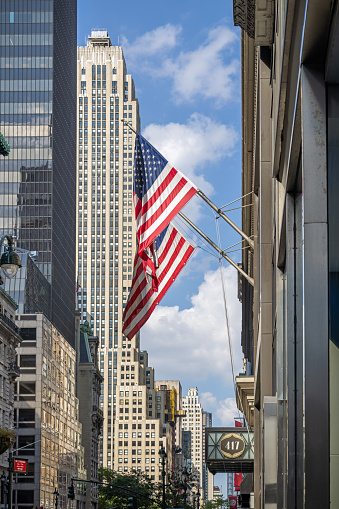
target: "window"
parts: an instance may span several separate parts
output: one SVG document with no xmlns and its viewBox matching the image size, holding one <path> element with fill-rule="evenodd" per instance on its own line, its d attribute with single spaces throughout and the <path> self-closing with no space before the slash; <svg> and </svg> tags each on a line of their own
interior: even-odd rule
<svg viewBox="0 0 339 509">
<path fill-rule="evenodd" d="M 19 428 L 22 428 L 35 427 L 35 409 L 19 409 Z"/>
<path fill-rule="evenodd" d="M 36 367 L 36 356 L 34 355 L 20 355 L 20 367 L 26 368 L 27 367 Z"/>
</svg>

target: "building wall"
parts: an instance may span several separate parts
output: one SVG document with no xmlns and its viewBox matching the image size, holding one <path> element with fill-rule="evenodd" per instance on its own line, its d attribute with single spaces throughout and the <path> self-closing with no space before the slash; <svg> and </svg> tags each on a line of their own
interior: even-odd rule
<svg viewBox="0 0 339 509">
<path fill-rule="evenodd" d="M 128 341 L 122 334 L 122 316 L 131 285 L 136 241 L 133 201 L 133 174 L 134 132 L 121 122 L 122 117 L 135 129 L 140 130 L 139 107 L 132 76 L 128 74 L 122 48 L 118 46 L 112 46 L 107 31 L 92 31 L 87 46 L 78 48 L 78 115 L 77 154 L 78 176 L 77 219 L 78 231 L 77 267 L 79 285 L 78 304 L 82 321 L 91 316 L 91 328 L 99 338 L 99 369 L 104 378 L 100 403 L 104 418 L 100 457 L 101 465 L 124 473 L 131 469 L 148 473 L 153 481 L 160 481 L 158 450 L 163 442 L 166 449 L 169 429 L 161 409 L 161 402 L 156 401 L 153 368 L 148 366 L 148 354 L 140 350 L 139 335 Z"/>
<path fill-rule="evenodd" d="M 20 457 L 28 457 L 28 471 L 27 476 L 16 474 L 13 504 L 16 509 L 29 509 L 42 506 L 47 509 L 52 509 L 55 504 L 54 489 L 59 490 L 59 506 L 64 508 L 68 506 L 67 487 L 75 473 L 79 478 L 85 478 L 86 472 L 84 465 L 84 450 L 82 444 L 82 429 L 79 419 L 79 402 L 75 395 L 76 357 L 75 351 L 66 340 L 43 314 L 17 315 L 17 324 L 23 333 L 23 340 L 18 351 L 18 361 L 20 368 L 20 376 L 16 384 L 15 415 L 14 421 L 18 431 L 17 448 L 25 448 L 15 453 Z M 82 493 L 83 485 L 79 485 L 76 490 L 76 498 L 85 504 L 85 498 Z"/>
<path fill-rule="evenodd" d="M 212 412 L 203 411 L 202 422 L 202 450 L 203 472 L 203 477 L 202 475 L 203 483 L 203 488 L 204 500 L 205 502 L 213 500 L 213 496 L 214 476 L 208 469 L 205 462 L 205 433 L 206 427 L 212 427 Z"/>
<path fill-rule="evenodd" d="M 188 388 L 188 395 L 183 397 L 183 408 L 186 412 L 186 415 L 183 419 L 183 430 L 191 432 L 191 473 L 196 477 L 196 481 L 200 486 L 201 490 L 203 486 L 202 482 L 203 464 L 203 447 L 202 443 L 203 427 L 203 410 L 199 401 L 198 390 L 197 388 Z"/>
<path fill-rule="evenodd" d="M 84 462 L 87 473 L 87 479 L 93 481 L 99 481 L 99 439 L 102 432 L 103 418 L 103 413 L 99 405 L 101 389 L 103 378 L 100 373 L 98 366 L 98 347 L 99 341 L 97 336 L 88 336 L 87 332 L 81 330 L 78 355 L 77 384 L 77 395 L 79 399 L 79 419 L 82 425 L 82 443 L 84 447 Z M 98 505 L 98 486 L 94 484 L 87 484 L 86 489 L 86 504 L 88 508 L 96 509 Z"/>
<path fill-rule="evenodd" d="M 0 428 L 14 429 L 14 382 L 18 375 L 19 371 L 16 361 L 16 349 L 20 343 L 21 339 L 18 333 L 18 329 L 15 323 L 15 314 L 17 306 L 7 293 L 0 289 Z M 0 457 L 0 466 L 4 471 L 8 469 L 8 452 L 4 452 Z"/>
<path fill-rule="evenodd" d="M 40 3 L 26 4 L 22 7 L 20 3 L 1 2 L 0 7 L 1 36 L 0 43 L 2 54 L 0 65 L 0 129 L 10 144 L 11 150 L 9 156 L 0 160 L 0 234 L 14 234 L 17 247 L 38 252 L 37 262 L 41 271 L 52 284 L 50 308 L 53 322 L 70 343 L 74 344 L 74 327 L 75 249 L 74 241 L 75 229 L 75 194 L 76 172 L 75 160 L 76 148 L 75 136 L 76 50 L 76 0 L 46 0 Z M 67 263 L 65 263 L 65 246 L 67 246 Z"/>
<path fill-rule="evenodd" d="M 255 280 L 253 295 L 242 293 L 244 333 L 248 332 L 253 321 L 253 339 L 249 336 L 243 344 L 244 353 L 251 363 L 254 376 L 254 411 L 255 445 L 254 477 L 255 507 L 310 507 L 335 505 L 339 495 L 336 481 L 338 474 L 338 435 L 335 417 L 338 411 L 338 348 L 336 320 L 337 310 L 337 174 L 338 92 L 337 88 L 339 48 L 335 36 L 339 20 L 337 4 L 329 1 L 291 2 L 277 1 L 258 5 L 244 15 L 255 29 L 252 35 L 243 23 L 242 42 L 243 163 L 243 194 L 252 191 L 251 204 L 243 218 L 243 229 L 256 235 L 254 253 L 244 255 L 243 265 L 250 262 Z"/>
</svg>

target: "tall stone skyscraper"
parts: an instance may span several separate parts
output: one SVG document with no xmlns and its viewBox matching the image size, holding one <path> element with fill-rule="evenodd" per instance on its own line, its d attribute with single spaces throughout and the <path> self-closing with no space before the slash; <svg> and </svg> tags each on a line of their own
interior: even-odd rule
<svg viewBox="0 0 339 509">
<path fill-rule="evenodd" d="M 11 234 L 16 237 L 16 246 L 31 251 L 38 251 L 37 260 L 38 267 L 51 284 L 49 317 L 67 340 L 74 346 L 75 268 L 76 146 L 76 0 L 42 0 L 30 2 L 2 0 L 0 5 L 0 130 L 10 143 L 11 151 L 7 158 L 0 157 L 0 235 Z"/>
<path fill-rule="evenodd" d="M 192 473 L 194 477 L 196 488 L 197 488 L 199 484 L 201 494 L 204 496 L 202 492 L 203 488 L 203 481 L 202 477 L 203 469 L 203 446 L 202 442 L 203 432 L 203 410 L 199 400 L 198 391 L 197 387 L 193 388 L 188 388 L 188 395 L 182 398 L 183 411 L 184 409 L 186 411 L 186 415 L 183 419 L 183 431 L 191 431 L 190 456 L 190 461 L 188 461 Z"/>
<path fill-rule="evenodd" d="M 132 129 L 122 123 L 121 118 L 129 123 L 133 129 L 140 130 L 139 106 L 135 95 L 134 82 L 127 70 L 122 48 L 118 46 L 112 46 L 108 33 L 102 30 L 92 31 L 86 47 L 78 48 L 78 227 L 77 267 L 79 288 L 78 295 L 78 306 L 82 320 L 88 319 L 95 333 L 99 338 L 99 367 L 104 378 L 100 403 L 104 416 L 103 435 L 101 445 L 101 465 L 123 472 L 132 469 L 149 473 L 152 480 L 160 481 L 158 450 L 162 444 L 166 447 L 169 426 L 161 412 L 162 400 L 166 395 L 154 389 L 154 370 L 148 366 L 148 355 L 139 349 L 139 334 L 130 341 L 122 334 L 122 316 L 132 282 L 134 256 L 136 249 L 133 200 L 133 173 L 134 135 Z"/>
</svg>

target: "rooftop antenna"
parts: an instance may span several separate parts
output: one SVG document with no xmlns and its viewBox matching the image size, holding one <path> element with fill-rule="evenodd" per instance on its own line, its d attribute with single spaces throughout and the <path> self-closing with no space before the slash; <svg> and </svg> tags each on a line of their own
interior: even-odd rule
<svg viewBox="0 0 339 509">
<path fill-rule="evenodd" d="M 120 45 L 119 40 L 119 34 L 118 37 L 118 47 Z"/>
</svg>

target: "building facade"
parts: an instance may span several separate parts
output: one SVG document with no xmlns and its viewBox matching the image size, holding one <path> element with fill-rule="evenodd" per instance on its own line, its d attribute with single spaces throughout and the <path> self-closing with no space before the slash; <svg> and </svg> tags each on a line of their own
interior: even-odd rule
<svg viewBox="0 0 339 509">
<path fill-rule="evenodd" d="M 204 496 L 202 492 L 203 484 L 202 474 L 203 472 L 203 446 L 202 442 L 203 432 L 203 410 L 200 403 L 197 386 L 196 388 L 188 388 L 188 395 L 183 397 L 182 400 L 183 409 L 186 414 L 183 418 L 183 430 L 190 431 L 191 435 L 190 444 L 190 469 L 195 485 L 200 487 L 200 492 L 202 496 Z"/>
<path fill-rule="evenodd" d="M 14 509 L 30 509 L 37 506 L 51 509 L 55 507 L 54 489 L 59 491 L 58 506 L 65 509 L 68 505 L 67 488 L 71 481 L 71 477 L 86 478 L 86 471 L 84 465 L 84 451 L 82 443 L 82 427 L 79 421 L 79 402 L 75 395 L 76 378 L 76 355 L 74 349 L 43 314 L 32 314 L 28 315 L 17 315 L 16 323 L 21 329 L 22 341 L 17 351 L 20 376 L 16 383 L 14 424 L 17 431 L 16 456 L 28 459 L 27 474 L 19 473 L 14 475 L 13 504 Z M 82 482 L 76 485 L 76 499 L 86 508 L 85 488 Z"/>
<path fill-rule="evenodd" d="M 37 264 L 42 273 L 52 285 L 51 290 L 50 309 L 52 321 L 70 343 L 74 345 L 75 335 L 74 301 L 75 297 L 75 241 L 76 165 L 76 0 L 43 0 L 39 2 L 14 2 L 5 0 L 0 3 L 0 129 L 10 144 L 11 150 L 9 156 L 0 160 L 0 234 L 13 234 L 18 247 L 38 253 Z"/>
<path fill-rule="evenodd" d="M 140 130 L 139 106 L 135 94 L 133 79 L 127 70 L 122 48 L 118 45 L 113 47 L 107 31 L 92 31 L 87 46 L 78 48 L 78 147 L 77 154 L 78 176 L 77 220 L 78 228 L 77 267 L 79 285 L 78 304 L 81 320 L 88 319 L 95 335 L 99 337 L 99 369 L 104 378 L 100 400 L 104 420 L 100 451 L 100 464 L 123 473 L 132 470 L 145 472 L 155 481 L 161 480 L 158 452 L 162 444 L 166 447 L 169 425 L 161 411 L 154 385 L 154 370 L 148 366 L 148 354 L 140 350 L 139 335 L 128 341 L 122 333 L 122 317 L 131 287 L 136 240 L 133 201 L 133 175 L 134 133 L 121 119 L 135 129 Z"/>
<path fill-rule="evenodd" d="M 99 338 L 93 335 L 89 325 L 86 323 L 80 327 L 77 348 L 78 353 L 77 358 L 78 365 L 77 370 L 77 394 L 79 401 L 79 419 L 82 425 L 82 442 L 84 449 L 84 462 L 87 473 L 87 480 L 92 481 L 99 481 L 99 446 L 100 436 L 102 432 L 103 418 L 103 413 L 100 404 L 101 385 L 103 381 L 103 377 L 100 373 L 98 363 L 98 352 Z M 97 509 L 98 503 L 98 485 L 92 484 L 87 484 L 86 489 L 86 505 L 88 509 Z"/>
<path fill-rule="evenodd" d="M 244 250 L 242 266 L 254 279 L 254 288 L 242 280 L 243 328 L 243 350 L 248 362 L 248 387 L 240 378 L 237 383 L 240 394 L 238 401 L 240 410 L 244 409 L 249 423 L 253 419 L 255 440 L 254 479 L 255 508 L 276 508 L 331 507 L 337 505 L 339 497 L 338 475 L 339 469 L 338 426 L 338 376 L 339 348 L 337 318 L 338 286 L 338 181 L 337 161 L 339 132 L 338 43 L 339 10 L 337 2 L 315 0 L 250 2 L 234 0 L 234 20 L 242 29 L 242 116 L 243 138 L 242 187 L 243 203 L 242 226 L 244 231 L 255 238 L 254 250 Z M 249 400 L 251 394 L 252 405 L 240 404 Z"/>
<path fill-rule="evenodd" d="M 11 430 L 14 426 L 14 383 L 19 374 L 19 369 L 16 362 L 16 349 L 19 345 L 21 341 L 18 328 L 15 322 L 15 316 L 17 305 L 9 295 L 2 289 L 0 289 L 0 427 Z M 0 468 L 4 471 L 8 469 L 8 452 L 4 452 L 0 454 Z"/>
<path fill-rule="evenodd" d="M 164 417 L 165 423 L 169 424 L 169 439 L 171 442 L 172 458 L 167 460 L 168 473 L 176 477 L 180 477 L 186 465 L 185 457 L 183 453 L 182 434 L 182 424 L 185 413 L 182 407 L 182 389 L 180 381 L 174 380 L 162 380 L 160 381 L 155 381 L 155 387 L 157 391 L 157 410 L 161 410 L 161 416 Z M 161 403 L 163 404 L 163 408 L 161 407 Z"/>
<path fill-rule="evenodd" d="M 205 450 L 206 446 L 205 441 L 205 433 L 206 427 L 212 427 L 212 412 L 203 411 L 202 420 L 202 457 L 203 461 L 202 480 L 203 493 L 204 497 L 204 502 L 213 500 L 213 496 L 214 476 L 208 469 L 205 462 Z"/>
</svg>

